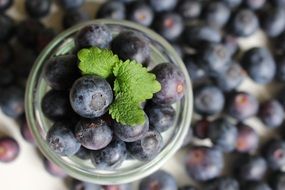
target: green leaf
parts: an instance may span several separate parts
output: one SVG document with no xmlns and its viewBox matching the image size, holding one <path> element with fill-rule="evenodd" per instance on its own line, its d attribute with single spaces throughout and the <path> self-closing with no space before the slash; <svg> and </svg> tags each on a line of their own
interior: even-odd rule
<svg viewBox="0 0 285 190">
<path fill-rule="evenodd" d="M 84 75 L 89 74 L 91 75 L 94 74 L 98 75 L 104 78 L 106 78 L 110 76 L 113 72 L 113 68 L 116 64 L 120 62 L 118 56 L 113 54 L 111 50 L 105 49 L 101 49 L 96 47 L 92 47 L 94 48 L 83 49 L 78 52 L 78 57 L 80 61 L 79 66 L 79 68 Z"/>
<path fill-rule="evenodd" d="M 129 125 L 131 126 L 143 124 L 145 121 L 145 114 L 139 103 L 131 99 L 128 95 L 122 93 L 118 93 L 114 101 L 109 108 L 109 112 L 113 119 L 120 123 L 124 125 Z"/>
<path fill-rule="evenodd" d="M 153 94 L 161 90 L 161 86 L 159 82 L 156 80 L 156 76 L 153 74 L 148 72 L 148 70 L 140 64 L 139 65 L 136 61 L 132 61 L 128 60 L 124 62 L 116 65 L 114 68 L 113 72 L 116 78 L 114 85 L 114 88 L 115 94 L 123 93 L 129 96 L 131 96 L 132 100 L 138 102 L 142 102 L 153 97 Z"/>
</svg>

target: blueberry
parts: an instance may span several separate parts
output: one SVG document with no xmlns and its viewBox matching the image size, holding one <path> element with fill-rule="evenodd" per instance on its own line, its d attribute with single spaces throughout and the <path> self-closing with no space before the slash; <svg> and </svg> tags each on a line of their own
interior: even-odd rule
<svg viewBox="0 0 285 190">
<path fill-rule="evenodd" d="M 47 134 L 46 140 L 51 150 L 58 154 L 62 156 L 71 156 L 77 153 L 80 148 L 80 144 L 78 140 L 75 137 L 71 130 L 72 126 L 70 123 L 66 122 L 57 122 L 53 124 L 53 125 L 49 130 Z"/>
<path fill-rule="evenodd" d="M 44 167 L 47 172 L 53 176 L 60 178 L 64 178 L 68 176 L 63 170 L 62 168 L 61 168 L 57 165 L 46 158 L 44 156 L 43 161 Z"/>
<path fill-rule="evenodd" d="M 56 31 L 55 33 L 54 29 L 50 28 L 45 28 L 41 30 L 40 30 L 37 35 L 36 43 L 36 47 L 35 48 L 36 52 L 41 52 L 48 44 L 48 43 L 52 41 L 56 35 Z"/>
<path fill-rule="evenodd" d="M 243 185 L 241 189 L 246 190 L 272 190 L 269 186 L 269 185 L 261 181 L 249 181 L 247 182 Z"/>
<path fill-rule="evenodd" d="M 161 91 L 157 92 L 159 93 L 154 94 L 152 101 L 158 104 L 170 104 L 174 103 L 178 101 L 184 96 L 184 92 L 186 91 L 186 84 L 185 77 L 181 70 L 175 65 L 171 63 L 162 63 L 158 65 L 150 72 L 155 73 L 157 81 L 160 82 L 161 86 Z"/>
<path fill-rule="evenodd" d="M 77 60 L 76 56 L 72 55 L 60 55 L 62 56 L 53 57 L 46 61 L 44 69 L 44 77 L 46 81 L 53 89 L 60 90 L 66 90 L 70 88 L 74 82 L 80 75 L 77 65 Z"/>
<path fill-rule="evenodd" d="M 88 149 L 94 150 L 98 150 L 103 148 L 105 147 L 111 142 L 112 138 L 112 131 L 105 121 L 99 118 L 91 120 L 89 120 L 83 119 L 79 121 L 75 128 L 75 135 L 78 140 L 81 144 L 83 146 Z"/>
<path fill-rule="evenodd" d="M 163 144 L 163 139 L 161 135 L 158 131 L 154 130 L 150 130 L 145 134 L 143 138 L 134 142 L 131 142 L 127 144 L 127 148 L 130 154 L 135 158 L 141 161 L 149 161 L 155 158 L 159 153 L 162 148 Z"/>
<path fill-rule="evenodd" d="M 177 190 L 177 184 L 175 179 L 171 174 L 167 172 L 162 170 L 159 170 L 154 173 L 150 175 L 143 179 L 142 180 L 139 185 L 139 190 Z"/>
<path fill-rule="evenodd" d="M 16 77 L 12 70 L 10 68 L 6 67 L 7 68 L 1 68 L 0 71 L 0 88 L 2 87 L 6 87 L 12 84 L 12 81 L 13 83 Z"/>
<path fill-rule="evenodd" d="M 256 151 L 257 147 L 258 149 L 259 137 L 256 131 L 251 127 L 242 123 L 241 123 L 237 125 L 238 129 L 238 134 L 236 142 L 236 151 L 243 153 L 250 153 Z"/>
<path fill-rule="evenodd" d="M 274 128 L 278 127 L 283 123 L 284 115 L 284 111 L 282 105 L 276 100 L 268 100 L 260 105 L 259 112 L 259 117 L 266 126 L 270 128 Z"/>
<path fill-rule="evenodd" d="M 76 9 L 80 8 L 85 2 L 85 0 L 57 0 L 59 5 L 64 9 Z M 69 11 L 71 10 L 67 10 Z"/>
<path fill-rule="evenodd" d="M 87 160 L 90 159 L 91 150 L 90 152 L 90 150 L 85 148 L 86 147 L 81 146 L 79 150 L 75 155 L 79 158 L 83 160 Z"/>
<path fill-rule="evenodd" d="M 238 181 L 236 179 L 229 177 L 219 177 L 221 178 L 214 179 L 214 180 L 209 182 L 206 186 L 205 190 L 239 190 L 240 188 Z"/>
<path fill-rule="evenodd" d="M 244 0 L 244 4 L 249 8 L 253 10 L 255 10 L 263 8 L 266 2 L 266 0 Z"/>
<path fill-rule="evenodd" d="M 183 57 L 185 53 L 184 46 L 181 42 L 174 42 L 171 44 L 175 51 L 178 55 L 178 56 Z"/>
<path fill-rule="evenodd" d="M 21 119 L 21 120 L 19 124 L 20 124 L 20 131 L 23 138 L 28 142 L 34 145 L 35 145 L 35 139 L 29 127 L 25 117 L 24 117 L 22 118 Z"/>
<path fill-rule="evenodd" d="M 216 120 L 212 122 L 211 121 L 208 131 L 208 136 L 215 146 L 225 152 L 229 152 L 234 151 L 238 133 L 236 126 L 227 119 L 225 118 L 220 118 Z"/>
<path fill-rule="evenodd" d="M 199 114 L 207 116 L 210 115 L 214 115 L 220 113 L 223 109 L 225 101 L 225 98 L 221 90 L 215 86 L 213 85 L 202 85 L 194 89 L 194 110 Z"/>
<path fill-rule="evenodd" d="M 171 127 L 173 126 L 176 114 L 176 112 L 172 106 L 165 106 L 154 105 L 150 106 L 147 106 L 147 109 L 146 107 L 145 111 L 148 116 L 149 120 L 149 124 L 155 128 L 153 129 L 155 129 L 160 132 L 163 132 L 167 130 Z"/>
<path fill-rule="evenodd" d="M 282 33 L 285 29 L 285 12 L 284 8 L 276 7 L 268 7 L 262 12 L 261 16 L 261 20 L 260 18 L 262 28 L 266 33 L 269 37 L 276 37 Z"/>
<path fill-rule="evenodd" d="M 98 76 L 93 75 L 95 76 L 84 76 L 78 79 L 73 85 L 70 92 L 70 99 L 71 105 L 74 111 L 83 117 L 88 118 L 92 118 L 99 117 L 106 113 L 109 105 L 112 103 L 113 99 L 113 92 L 111 87 L 109 83 L 104 79 Z"/>
<path fill-rule="evenodd" d="M 0 137 L 0 162 L 2 162 L 6 163 L 14 161 L 18 156 L 20 151 L 20 148 L 18 143 L 14 138 L 7 136 L 3 136 L 5 137 Z"/>
<path fill-rule="evenodd" d="M 184 56 L 183 60 L 189 75 L 193 83 L 197 83 L 203 81 L 205 81 L 208 77 L 207 73 L 206 72 L 199 62 L 199 57 L 196 55 L 194 55 L 188 54 Z"/>
<path fill-rule="evenodd" d="M 26 10 L 31 17 L 38 18 L 42 17 L 47 16 L 50 11 L 51 5 L 51 0 L 25 0 L 25 6 Z"/>
<path fill-rule="evenodd" d="M 230 17 L 231 11 L 230 9 L 225 3 L 221 2 L 209 2 L 204 9 L 203 16 L 204 19 L 208 24 L 219 28 L 224 26 L 228 21 Z"/>
<path fill-rule="evenodd" d="M 21 88 L 21 87 L 14 85 L 4 89 L 6 90 L 1 90 L 0 99 L 0 106 L 4 114 L 12 118 L 16 118 L 23 114 L 24 112 L 24 89 Z"/>
<path fill-rule="evenodd" d="M 244 120 L 248 118 L 252 117 L 257 114 L 259 105 L 258 100 L 252 95 L 246 92 L 240 91 L 242 92 L 233 92 L 229 97 L 229 99 L 227 105 L 227 113 L 234 118 L 240 121 Z"/>
<path fill-rule="evenodd" d="M 183 19 L 188 20 L 199 18 L 200 15 L 202 11 L 202 3 L 198 0 L 180 0 L 179 2 L 178 0 L 177 10 L 176 12 L 181 15 Z"/>
<path fill-rule="evenodd" d="M 226 34 L 223 36 L 222 43 L 225 47 L 230 53 L 230 55 L 234 56 L 238 53 L 239 53 L 240 48 L 238 42 L 237 37 L 227 34 Z"/>
<path fill-rule="evenodd" d="M 279 6 L 283 6 L 284 8 L 285 4 L 285 0 L 274 0 L 272 1 L 275 5 Z"/>
<path fill-rule="evenodd" d="M 33 19 L 27 19 L 20 22 L 17 27 L 17 34 L 16 32 L 17 39 L 20 43 L 26 47 L 33 49 L 36 46 L 37 42 L 37 38 L 39 31 L 41 31 L 44 27 L 44 26 L 40 21 Z"/>
<path fill-rule="evenodd" d="M 262 150 L 263 150 L 263 155 L 267 161 L 269 167 L 273 170 L 278 170 L 282 168 L 285 164 L 285 142 L 281 140 L 276 140 L 275 139 L 268 141 L 264 146 Z"/>
<path fill-rule="evenodd" d="M 231 8 L 235 8 L 239 6 L 242 2 L 242 0 L 220 0 L 223 2 L 228 6 Z"/>
<path fill-rule="evenodd" d="M 131 184 L 120 184 L 118 185 L 107 185 L 103 186 L 103 190 L 131 190 L 133 189 Z"/>
<path fill-rule="evenodd" d="M 11 64 L 12 60 L 13 62 L 14 53 L 12 47 L 8 44 L 0 44 L 0 66 L 4 66 L 5 67 L 7 65 Z"/>
<path fill-rule="evenodd" d="M 178 190 L 197 190 L 195 187 L 188 185 L 180 187 L 179 186 Z"/>
<path fill-rule="evenodd" d="M 90 20 L 90 16 L 85 12 L 80 9 L 73 9 L 65 12 L 62 19 L 62 26 L 66 29 L 71 27 L 82 22 Z"/>
<path fill-rule="evenodd" d="M 234 165 L 234 173 L 240 180 L 245 181 L 258 181 L 263 179 L 264 178 L 267 171 L 267 164 L 265 159 L 260 156 L 256 155 L 254 156 L 248 155 L 240 155 L 240 158 L 237 159 Z"/>
<path fill-rule="evenodd" d="M 14 20 L 10 17 L 4 14 L 0 14 L 0 29 L 1 27 L 0 34 L 0 42 L 6 42 L 10 40 L 14 33 L 15 26 L 14 25 Z M 0 3 L 0 6 L 1 7 L 1 1 Z M 0 13 L 1 11 L 1 9 L 2 8 L 0 8 Z"/>
<path fill-rule="evenodd" d="M 199 48 L 203 49 L 205 45 L 206 44 L 210 42 L 214 42 L 216 43 L 221 42 L 222 38 L 220 31 L 219 31 L 213 27 L 209 26 L 205 24 L 197 23 L 193 24 L 192 24 L 185 26 L 184 37 L 186 44 L 191 47 L 196 48 L 196 49 Z"/>
<path fill-rule="evenodd" d="M 115 122 L 114 121 L 113 127 L 113 131 L 116 136 L 123 141 L 128 142 L 133 142 L 142 139 L 145 135 L 149 129 L 149 120 L 147 116 L 145 114 L 145 120 L 144 124 L 135 126 L 122 125 L 122 124 Z"/>
<path fill-rule="evenodd" d="M 216 76 L 227 69 L 230 63 L 230 57 L 231 57 L 230 53 L 223 44 L 215 43 L 210 43 L 206 45 L 203 50 L 202 49 L 200 53 L 201 59 L 201 63 L 205 70 L 207 72 L 213 76 Z"/>
<path fill-rule="evenodd" d="M 121 2 L 117 1 L 107 1 L 100 6 L 96 15 L 96 18 L 106 18 L 113 19 L 122 20 L 126 18 L 126 9 L 125 5 Z"/>
<path fill-rule="evenodd" d="M 231 91 L 235 89 L 242 83 L 245 78 L 244 72 L 240 65 L 234 61 L 232 61 L 226 70 L 221 72 L 220 75 L 215 76 L 215 80 L 218 87 L 224 91 L 227 92 Z"/>
<path fill-rule="evenodd" d="M 13 5 L 14 1 L 15 0 L 4 0 L 0 1 L 0 13 L 5 11 L 11 7 Z"/>
<path fill-rule="evenodd" d="M 276 74 L 275 78 L 276 77 L 278 81 L 283 82 L 285 82 L 285 56 L 283 55 L 279 55 L 278 57 L 277 55 L 275 59 L 276 63 Z"/>
<path fill-rule="evenodd" d="M 170 12 L 166 12 L 160 14 L 155 17 L 153 27 L 156 31 L 157 32 L 165 38 L 170 41 L 173 41 L 177 39 L 182 33 L 184 28 L 184 24 L 182 18 L 179 14 Z"/>
<path fill-rule="evenodd" d="M 149 2 L 151 6 L 155 11 L 160 12 L 165 11 L 169 11 L 174 9 L 178 1 L 179 0 L 149 0 Z"/>
<path fill-rule="evenodd" d="M 190 148 L 188 153 L 186 156 L 186 169 L 188 173 L 189 176 L 195 180 L 200 181 L 207 181 L 213 179 L 217 177 L 221 174 L 224 164 L 223 157 L 222 153 L 218 150 L 213 148 L 205 147 L 195 146 L 191 148 Z"/>
<path fill-rule="evenodd" d="M 78 49 L 93 47 L 95 46 L 101 48 L 107 48 L 112 39 L 112 35 L 111 32 L 107 26 L 103 25 L 96 24 L 92 24 L 85 27 L 79 31 L 75 39 L 75 43 Z"/>
<path fill-rule="evenodd" d="M 111 43 L 111 48 L 114 54 L 117 54 L 121 59 L 126 60 L 128 59 L 135 60 L 139 63 L 144 63 L 149 59 L 150 55 L 150 48 L 147 39 L 142 35 L 138 33 L 131 31 L 125 31 L 116 36 Z"/>
<path fill-rule="evenodd" d="M 247 37 L 251 35 L 256 32 L 259 27 L 259 22 L 257 17 L 253 11 L 246 9 L 239 9 L 234 15 L 231 21 L 230 22 L 230 31 L 235 35 L 239 37 Z"/>
<path fill-rule="evenodd" d="M 149 26 L 151 25 L 154 18 L 154 13 L 150 6 L 147 4 L 143 2 L 138 1 L 134 1 L 134 3 L 132 3 L 128 9 L 129 9 L 128 13 L 127 18 L 132 21 L 145 26 Z"/>
<path fill-rule="evenodd" d="M 195 122 L 195 124 L 193 126 L 193 132 L 194 136 L 200 139 L 204 139 L 208 138 L 208 134 L 209 130 L 210 122 L 208 119 L 204 118 L 201 119 Z"/>
<path fill-rule="evenodd" d="M 277 172 L 273 173 L 270 177 L 270 186 L 273 188 L 271 189 L 278 190 L 284 190 L 285 184 L 285 176 L 284 172 Z"/>
<path fill-rule="evenodd" d="M 92 162 L 97 169 L 108 170 L 116 169 L 117 168 L 121 166 L 124 160 L 126 160 L 127 156 L 127 153 L 126 144 L 122 141 L 118 139 L 114 139 L 109 145 L 104 148 L 100 150 L 92 151 L 91 154 L 91 158 Z M 98 136 L 99 137 L 100 133 Z"/>
<path fill-rule="evenodd" d="M 68 119 L 72 113 L 72 109 L 69 100 L 68 92 L 62 91 L 51 90 L 47 93 L 46 93 L 42 100 L 41 104 L 42 110 L 46 117 L 47 117 L 52 120 L 57 121 L 65 119 Z"/>
<path fill-rule="evenodd" d="M 273 79 L 275 75 L 276 71 L 276 65 L 272 55 L 269 51 L 268 49 L 261 47 L 259 48 L 253 48 L 247 51 L 243 56 L 241 62 L 242 66 L 243 66 L 252 80 L 259 84 L 266 84 L 270 83 Z"/>
<path fill-rule="evenodd" d="M 96 184 L 91 183 L 83 181 L 80 181 L 76 179 L 72 179 L 70 190 L 102 190 L 101 186 Z"/>
</svg>

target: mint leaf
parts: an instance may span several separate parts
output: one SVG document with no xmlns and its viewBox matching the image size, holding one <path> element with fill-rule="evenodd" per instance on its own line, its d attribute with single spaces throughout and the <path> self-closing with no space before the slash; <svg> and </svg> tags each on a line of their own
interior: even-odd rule
<svg viewBox="0 0 285 190">
<path fill-rule="evenodd" d="M 140 103 L 146 100 L 147 99 L 151 99 L 153 96 L 153 94 L 161 90 L 161 86 L 159 82 L 156 80 L 156 76 L 153 74 L 148 72 L 146 68 L 134 61 L 132 61 L 128 60 L 124 62 L 116 65 L 114 68 L 113 72 L 116 78 L 114 85 L 114 88 L 115 94 L 123 93 L 126 94 L 131 97 L 133 101 Z"/>
<path fill-rule="evenodd" d="M 114 101 L 109 108 L 109 113 L 112 117 L 114 119 L 118 122 L 124 125 L 128 125 L 132 126 L 142 124 L 145 122 L 145 114 L 139 103 L 131 99 L 132 98 L 127 95 L 122 93 L 118 93 Z"/>
<path fill-rule="evenodd" d="M 113 68 L 115 64 L 120 62 L 118 56 L 113 54 L 111 50 L 106 49 L 102 49 L 95 47 L 87 49 L 81 49 L 78 53 L 78 57 L 80 61 L 79 66 L 80 71 L 81 70 L 82 74 L 95 74 L 104 78 L 106 78 L 112 74 L 113 72 Z"/>
</svg>

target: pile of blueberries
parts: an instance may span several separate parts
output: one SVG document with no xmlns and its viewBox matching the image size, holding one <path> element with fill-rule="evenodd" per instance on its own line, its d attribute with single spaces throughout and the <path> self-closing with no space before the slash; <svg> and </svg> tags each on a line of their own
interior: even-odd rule
<svg viewBox="0 0 285 190">
<path fill-rule="evenodd" d="M 96 14 L 95 18 L 127 19 L 151 28 L 160 34 L 172 44 L 183 59 L 192 80 L 194 88 L 194 107 L 195 115 L 192 125 L 194 139 L 189 135 L 188 141 L 199 139 L 211 142 L 211 146 L 202 146 L 194 142 L 186 143 L 183 149 L 187 150 L 184 162 L 187 173 L 196 183 L 196 187 L 189 186 L 179 188 L 183 190 L 197 189 L 210 190 L 283 190 L 285 185 L 285 174 L 282 169 L 285 164 L 285 153 L 284 128 L 285 90 L 281 90 L 271 99 L 260 101 L 258 97 L 244 91 L 239 91 L 239 87 L 247 77 L 259 85 L 269 85 L 285 83 L 285 0 L 110 0 L 101 4 Z M 14 4 L 12 0 L 2 0 L 0 6 L 0 106 L 3 113 L 19 121 L 24 138 L 33 143 L 32 137 L 27 127 L 24 116 L 23 98 L 26 78 L 33 63 L 38 54 L 56 34 L 55 30 L 44 26 L 39 19 L 48 15 L 52 4 L 52 0 L 25 0 L 26 13 L 29 17 L 19 22 L 14 21 L 5 11 Z M 87 14 L 82 7 L 84 0 L 56 0 L 64 14 L 62 20 L 62 28 L 67 28 L 83 21 L 89 20 L 94 18 Z M 141 181 L 139 190 L 156 189 L 178 189 L 174 178 L 169 173 L 160 170 Z M 267 35 L 269 47 L 254 47 L 244 52 L 239 48 L 238 39 L 249 37 L 261 29 Z M 12 161 L 18 156 L 19 146 L 13 137 L 0 137 L 0 149 L 6 150 L 6 154 L 0 153 L 0 162 Z M 247 120 L 256 116 L 266 126 L 269 133 L 275 133 L 274 138 L 263 141 L 254 127 L 250 126 Z M 101 189 L 101 186 L 73 180 L 70 189 Z M 45 166 L 51 174 L 60 177 L 67 177 L 57 166 L 45 159 Z M 130 185 L 120 185 L 117 189 L 131 189 Z M 110 189 L 114 186 L 104 186 L 103 189 Z"/>
</svg>

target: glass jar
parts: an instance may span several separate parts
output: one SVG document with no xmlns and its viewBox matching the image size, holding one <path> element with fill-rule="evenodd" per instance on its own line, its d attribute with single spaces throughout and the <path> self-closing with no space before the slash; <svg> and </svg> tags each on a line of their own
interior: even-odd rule
<svg viewBox="0 0 285 190">
<path fill-rule="evenodd" d="M 192 88 L 188 73 L 181 59 L 169 43 L 160 36 L 151 30 L 132 22 L 103 19 L 101 20 L 96 20 L 80 24 L 69 29 L 59 35 L 43 50 L 37 59 L 31 71 L 28 81 L 25 99 L 26 112 L 28 123 L 36 141 L 37 145 L 43 154 L 50 160 L 59 166 L 71 176 L 78 179 L 98 184 L 115 184 L 128 183 L 144 177 L 159 169 L 168 159 L 172 157 L 181 146 L 189 128 L 192 114 L 192 104 L 193 100 L 192 93 Z M 183 72 L 186 78 L 186 89 L 184 98 L 179 102 L 173 105 L 177 113 L 176 116 L 174 126 L 166 132 L 162 133 L 164 146 L 160 153 L 152 160 L 148 162 L 142 162 L 135 160 L 128 160 L 124 161 L 123 165 L 117 169 L 110 171 L 99 170 L 89 161 L 82 160 L 75 156 L 71 157 L 62 157 L 53 152 L 49 147 L 45 140 L 48 129 L 52 126 L 52 122 L 45 117 L 41 108 L 41 101 L 46 92 L 50 89 L 43 77 L 43 69 L 46 62 L 50 57 L 71 52 L 75 46 L 74 41 L 74 37 L 77 32 L 84 27 L 91 24 L 104 24 L 109 27 L 113 35 L 117 35 L 120 31 L 129 30 L 138 32 L 145 36 L 149 41 L 149 45 L 151 49 L 151 65 L 158 64 L 164 62 L 170 62 L 176 64 Z"/>
</svg>

